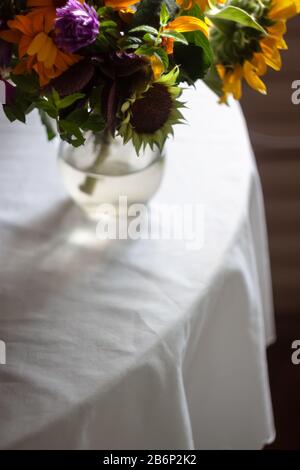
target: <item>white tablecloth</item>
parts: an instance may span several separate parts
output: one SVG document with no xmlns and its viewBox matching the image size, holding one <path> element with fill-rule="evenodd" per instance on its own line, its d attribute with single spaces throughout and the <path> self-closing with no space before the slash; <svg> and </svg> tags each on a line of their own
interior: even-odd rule
<svg viewBox="0 0 300 470">
<path fill-rule="evenodd" d="M 187 249 L 185 241 L 125 240 L 105 242 L 96 239 L 94 223 L 88 222 L 65 194 L 57 169 L 54 146 L 46 142 L 43 131 L 34 115 L 30 120 L 31 126 L 9 125 L 1 114 L 0 129 L 0 339 L 6 342 L 7 365 L 0 365 L 0 448 L 125 449 L 221 449 L 260 448 L 275 437 L 265 352 L 266 345 L 274 338 L 268 255 L 261 190 L 242 114 L 238 105 L 219 107 L 215 98 L 203 85 L 185 94 L 191 108 L 185 112 L 189 125 L 176 127 L 176 140 L 169 141 L 166 173 L 162 186 L 152 203 L 202 204 L 204 208 L 204 243 L 201 249 Z"/>
</svg>

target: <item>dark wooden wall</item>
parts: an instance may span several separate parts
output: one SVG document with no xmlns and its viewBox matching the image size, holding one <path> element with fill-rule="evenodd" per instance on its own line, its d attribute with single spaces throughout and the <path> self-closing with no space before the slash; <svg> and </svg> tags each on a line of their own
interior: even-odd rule
<svg viewBox="0 0 300 470">
<path fill-rule="evenodd" d="M 255 152 L 262 181 L 265 200 L 269 237 L 276 312 L 280 314 L 300 314 L 300 105 L 294 105 L 291 100 L 292 90 L 291 85 L 294 80 L 300 80 L 300 17 L 289 21 L 287 38 L 289 49 L 282 53 L 283 67 L 281 73 L 270 71 L 265 79 L 268 87 L 268 96 L 262 96 L 244 87 L 242 105 L 248 124 L 251 139 Z"/>
<path fill-rule="evenodd" d="M 277 328 L 277 342 L 269 348 L 268 355 L 271 388 L 275 418 L 275 423 L 277 435 L 276 440 L 269 449 L 300 449 L 299 417 L 300 413 L 300 366 L 293 365 L 291 361 L 291 344 L 294 339 L 300 339 L 300 106 L 293 105 L 291 99 L 292 90 L 291 85 L 294 80 L 300 80 L 300 16 L 289 22 L 287 38 L 289 50 L 282 53 L 283 67 L 280 73 L 272 72 L 267 75 L 268 95 L 265 97 L 245 88 L 242 104 L 246 118 L 261 177 L 264 192 L 269 238 Z"/>
</svg>

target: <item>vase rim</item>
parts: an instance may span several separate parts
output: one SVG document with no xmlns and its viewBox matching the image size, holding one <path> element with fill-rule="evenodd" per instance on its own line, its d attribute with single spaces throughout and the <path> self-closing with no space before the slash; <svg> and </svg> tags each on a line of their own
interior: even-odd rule
<svg viewBox="0 0 300 470">
<path fill-rule="evenodd" d="M 107 177 L 113 178 L 117 178 L 128 177 L 128 173 L 114 174 L 102 172 L 98 172 L 86 169 L 80 168 L 74 164 L 64 157 L 64 153 L 62 149 L 66 143 L 61 141 L 59 145 L 58 154 L 58 160 L 63 160 L 64 163 L 79 173 L 96 178 Z M 143 167 L 133 170 L 130 174 L 136 174 L 146 170 L 147 169 L 152 167 L 159 160 L 165 160 L 165 153 L 164 149 L 162 150 L 157 149 L 157 155 L 147 166 Z M 143 155 L 135 157 L 141 159 Z"/>
</svg>

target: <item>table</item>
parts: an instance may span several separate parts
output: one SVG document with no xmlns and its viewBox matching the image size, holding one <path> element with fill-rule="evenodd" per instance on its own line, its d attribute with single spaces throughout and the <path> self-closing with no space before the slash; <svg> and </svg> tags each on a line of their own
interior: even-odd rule
<svg viewBox="0 0 300 470">
<path fill-rule="evenodd" d="M 36 115 L 30 116 L 28 128 L 20 124 L 9 125 L 1 114 L 0 129 L 0 339 L 6 343 L 6 365 L 0 365 L 0 447 L 6 449 L 255 449 L 275 439 L 265 351 L 274 336 L 269 264 L 263 204 L 259 180 L 242 114 L 238 105 L 219 107 L 215 96 L 202 85 L 184 94 L 190 108 L 185 112 L 189 125 L 176 127 L 176 138 L 168 143 L 166 173 L 162 186 L 150 205 L 167 204 L 201 204 L 204 210 L 204 240 L 201 248 L 188 249 L 185 240 L 136 240 L 100 241 L 95 234 L 95 222 L 88 222 L 65 194 L 57 169 L 54 145 L 47 142 Z"/>
</svg>

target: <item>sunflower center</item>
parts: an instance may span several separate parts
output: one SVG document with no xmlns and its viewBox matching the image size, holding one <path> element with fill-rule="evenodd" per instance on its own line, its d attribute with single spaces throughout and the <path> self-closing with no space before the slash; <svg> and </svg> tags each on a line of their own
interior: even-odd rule
<svg viewBox="0 0 300 470">
<path fill-rule="evenodd" d="M 139 134 L 153 134 L 164 126 L 168 120 L 172 109 L 172 98 L 167 88 L 163 85 L 156 83 L 145 93 L 143 97 L 134 102 L 131 109 L 132 113 L 131 120 L 131 124 L 136 132 Z"/>
</svg>

